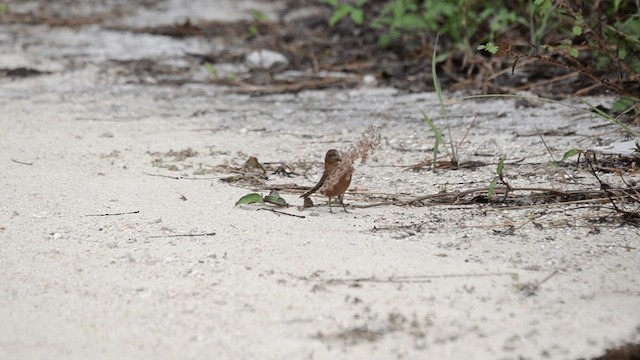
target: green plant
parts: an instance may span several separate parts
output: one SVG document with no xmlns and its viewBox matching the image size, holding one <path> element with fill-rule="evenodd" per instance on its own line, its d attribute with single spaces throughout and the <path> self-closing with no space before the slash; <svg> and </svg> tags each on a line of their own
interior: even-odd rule
<svg viewBox="0 0 640 360">
<path fill-rule="evenodd" d="M 435 173 L 436 167 L 437 156 L 439 152 L 439 146 L 442 141 L 442 134 L 441 130 L 437 127 L 424 111 L 421 108 L 421 112 L 425 121 L 430 128 L 433 133 L 435 137 L 435 142 L 433 152 L 432 168 Z"/>
<path fill-rule="evenodd" d="M 364 17 L 364 13 L 362 7 L 368 0 L 356 0 L 355 6 L 348 3 L 340 2 L 337 0 L 323 0 L 323 2 L 330 5 L 334 7 L 335 11 L 329 20 L 329 25 L 333 26 L 345 17 L 349 15 L 354 24 L 359 25 L 363 24 Z"/>
<path fill-rule="evenodd" d="M 262 12 L 256 9 L 251 9 L 251 11 L 252 19 L 257 22 L 265 22 L 269 21 L 269 18 Z"/>
<path fill-rule="evenodd" d="M 348 15 L 357 26 L 367 26 L 380 31 L 378 42 L 382 48 L 387 47 L 390 42 L 404 35 L 418 35 L 424 31 L 439 33 L 448 38 L 455 49 L 466 51 L 479 33 L 486 40 L 492 40 L 499 33 L 508 29 L 515 23 L 526 23 L 525 19 L 516 12 L 510 9 L 504 4 L 492 4 L 488 6 L 483 2 L 471 2 L 467 0 L 398 0 L 380 1 L 358 0 L 350 2 L 335 0 L 323 0 L 323 2 L 332 6 L 335 10 L 329 20 L 329 25 L 333 26 Z M 364 23 L 365 15 L 369 13 L 368 18 L 373 19 L 368 23 Z M 516 0 L 520 4 L 526 0 Z M 374 6 L 382 3 L 382 6 Z M 374 3 L 370 6 L 364 6 Z"/>
<path fill-rule="evenodd" d="M 493 55 L 494 55 L 499 51 L 499 47 L 493 42 L 490 41 L 485 44 L 482 44 L 477 46 L 477 50 L 483 51 L 482 50 L 489 52 Z"/>
<path fill-rule="evenodd" d="M 630 87 L 623 86 L 625 82 L 636 82 L 640 80 L 640 2 L 615 0 L 605 5 L 599 2 L 577 2 L 565 0 L 531 0 L 528 12 L 529 20 L 528 28 L 532 52 L 513 51 L 510 46 L 497 47 L 494 43 L 486 42 L 476 48 L 494 54 L 500 53 L 516 59 L 528 58 L 576 72 L 593 80 L 597 85 L 608 88 L 623 96 L 637 96 Z M 605 79 L 603 74 L 616 73 L 615 79 Z M 627 110 L 631 107 L 627 101 Z"/>
<path fill-rule="evenodd" d="M 384 48 L 394 39 L 400 36 L 404 32 L 414 30 L 420 30 L 427 29 L 428 25 L 426 20 L 420 16 L 419 9 L 417 2 L 412 0 L 394 0 L 387 5 L 372 24 L 372 28 L 386 30 L 386 33 L 380 36 L 379 41 L 379 45 Z"/>
<path fill-rule="evenodd" d="M 577 155 L 580 155 L 582 152 L 582 150 L 577 148 L 574 148 L 569 150 L 564 153 L 561 161 L 564 161 Z"/>
<path fill-rule="evenodd" d="M 504 164 L 504 159 L 505 158 L 501 157 L 497 166 L 496 170 L 496 174 L 490 183 L 488 187 L 487 196 L 489 201 L 493 201 L 492 200 L 495 194 L 495 189 L 499 180 L 503 182 L 508 187 L 506 188 L 510 188 L 510 187 L 504 180 L 503 174 Z"/>
<path fill-rule="evenodd" d="M 445 120 L 446 126 L 449 133 L 449 138 L 452 139 L 450 128 L 448 124 L 448 118 L 441 87 L 437 73 L 437 64 L 444 57 L 438 57 L 436 49 L 439 36 L 437 34 L 434 49 L 432 56 L 432 62 L 431 66 L 433 83 L 438 99 L 442 116 Z M 421 112 L 425 121 L 428 125 L 434 134 L 436 139 L 433 154 L 433 171 L 436 172 L 436 162 L 439 151 L 439 146 L 442 142 L 442 132 L 421 108 Z M 459 168 L 458 158 L 456 148 L 451 140 L 452 161 Z"/>
<path fill-rule="evenodd" d="M 251 9 L 252 22 L 247 25 L 247 33 L 242 37 L 245 39 L 249 39 L 255 37 L 259 34 L 259 30 L 258 25 L 261 23 L 269 22 L 269 18 L 265 14 L 260 11 L 256 9 Z"/>
<path fill-rule="evenodd" d="M 219 77 L 218 76 L 218 72 L 216 67 L 212 64 L 208 62 L 207 61 L 204 65 L 207 71 L 215 78 Z"/>
<path fill-rule="evenodd" d="M 611 122 L 627 132 L 628 133 L 637 138 L 640 138 L 640 133 L 639 133 L 632 129 L 627 125 L 621 122 L 609 114 L 603 111 L 599 108 L 593 105 L 584 99 L 580 98 L 581 101 L 588 106 L 590 110 L 602 118 L 606 120 Z M 637 100 L 636 103 L 637 105 Z"/>
<path fill-rule="evenodd" d="M 457 167 L 459 167 L 459 163 L 456 150 L 453 143 L 450 128 L 448 122 L 448 117 L 445 104 L 443 98 L 440 82 L 437 73 L 437 64 L 439 61 L 437 54 L 437 45 L 439 37 L 439 33 L 436 37 L 434 49 L 432 56 L 432 62 L 431 66 L 433 83 L 438 99 L 440 105 L 441 113 L 445 120 L 446 126 L 449 133 L 449 137 L 451 140 L 452 158 L 452 162 L 456 164 Z"/>
</svg>

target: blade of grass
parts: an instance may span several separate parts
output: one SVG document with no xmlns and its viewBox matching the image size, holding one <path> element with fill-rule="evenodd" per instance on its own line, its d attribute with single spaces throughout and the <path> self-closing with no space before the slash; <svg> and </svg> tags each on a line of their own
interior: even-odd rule
<svg viewBox="0 0 640 360">
<path fill-rule="evenodd" d="M 544 139 L 537 126 L 537 125 L 534 124 L 537 134 L 540 138 L 547 152 L 550 156 L 552 160 L 552 164 L 554 167 L 558 167 L 558 163 L 555 159 L 550 149 L 546 143 Z"/>
<path fill-rule="evenodd" d="M 583 98 L 579 98 L 582 102 L 588 106 L 592 112 L 594 112 L 602 118 L 611 122 L 628 132 L 630 134 L 636 137 L 640 137 L 640 133 L 635 131 L 625 124 L 619 121 L 615 118 L 605 112 L 594 106 Z"/>
<path fill-rule="evenodd" d="M 433 133 L 435 137 L 435 141 L 433 153 L 433 159 L 432 166 L 434 173 L 436 170 L 436 163 L 437 157 L 439 150 L 439 146 L 442 140 L 442 134 L 440 130 L 422 109 L 420 109 L 421 112 L 425 121 L 428 125 Z"/>
<path fill-rule="evenodd" d="M 437 46 L 439 38 L 439 32 L 436 37 L 433 54 L 432 55 L 432 62 L 431 66 L 434 88 L 436 92 L 440 106 L 441 112 L 444 118 L 450 141 L 451 145 L 452 155 L 452 161 L 459 167 L 458 159 L 455 147 L 453 143 L 453 139 L 448 122 L 448 118 L 445 104 L 443 100 L 442 92 L 439 80 L 437 74 Z"/>
</svg>

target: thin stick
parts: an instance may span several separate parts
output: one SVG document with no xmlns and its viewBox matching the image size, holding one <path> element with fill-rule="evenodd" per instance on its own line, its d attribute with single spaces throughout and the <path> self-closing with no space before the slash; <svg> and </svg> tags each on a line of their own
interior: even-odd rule
<svg viewBox="0 0 640 360">
<path fill-rule="evenodd" d="M 386 279 L 380 279 L 375 277 L 357 278 L 333 278 L 329 279 L 313 278 L 299 276 L 289 273 L 287 274 L 293 278 L 304 281 L 311 281 L 342 284 L 345 283 L 361 282 L 376 283 L 426 283 L 433 279 L 448 278 L 465 278 L 482 277 L 505 276 L 512 276 L 510 277 L 518 276 L 518 273 L 513 272 L 484 273 L 474 274 L 470 273 L 462 274 L 421 275 L 393 276 Z"/>
<path fill-rule="evenodd" d="M 11 162 L 12 161 L 19 164 L 26 165 L 30 166 L 33 165 L 33 162 L 24 162 L 11 158 Z"/>
<path fill-rule="evenodd" d="M 477 118 L 477 114 L 476 114 L 473 121 L 471 123 L 467 128 L 464 134 L 458 143 L 457 148 L 456 146 L 456 151 L 459 152 L 462 145 L 467 136 L 468 136 L 469 132 L 474 125 L 475 125 Z"/>
<path fill-rule="evenodd" d="M 149 238 L 167 238 L 186 237 L 193 237 L 208 236 L 212 236 L 217 234 L 214 232 L 210 232 L 208 233 L 202 233 L 184 234 L 164 235 L 149 236 Z"/>
<path fill-rule="evenodd" d="M 219 178 L 193 178 L 181 176 L 174 176 L 159 174 L 153 174 L 145 172 L 141 172 L 144 174 L 149 176 L 160 177 L 168 178 L 176 180 L 215 180 Z"/>
<path fill-rule="evenodd" d="M 123 215 L 136 214 L 141 212 L 139 211 L 133 211 L 131 212 L 110 213 L 94 214 L 90 214 L 84 215 L 88 217 L 91 216 L 118 216 Z"/>
<path fill-rule="evenodd" d="M 260 208 L 256 210 L 258 211 L 263 210 L 272 212 L 278 215 L 280 215 L 280 214 L 294 217 L 301 218 L 306 218 L 305 216 L 301 215 L 292 214 L 277 210 L 268 208 Z"/>
<path fill-rule="evenodd" d="M 550 279 L 558 273 L 558 270 L 554 270 L 553 272 L 546 277 L 541 281 L 538 284 L 539 287 L 541 285 Z"/>
</svg>

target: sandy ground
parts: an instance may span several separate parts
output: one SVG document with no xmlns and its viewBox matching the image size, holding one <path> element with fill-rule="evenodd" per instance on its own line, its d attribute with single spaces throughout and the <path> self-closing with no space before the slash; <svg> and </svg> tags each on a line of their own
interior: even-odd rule
<svg viewBox="0 0 640 360">
<path fill-rule="evenodd" d="M 319 91 L 257 97 L 227 93 L 228 89 L 201 83 L 173 86 L 129 75 L 112 59 L 151 59 L 168 62 L 186 50 L 216 47 L 203 39 L 177 40 L 142 34 L 119 33 L 92 26 L 76 29 L 2 24 L 0 62 L 4 68 L 26 66 L 52 72 L 43 76 L 0 80 L 0 296 L 0 359 L 58 358 L 261 359 L 305 358 L 420 359 L 574 359 L 600 356 L 609 347 L 640 340 L 640 229 L 609 221 L 617 215 L 610 208 L 591 205 L 510 209 L 485 205 L 412 207 L 402 206 L 356 207 L 379 202 L 374 193 L 409 197 L 488 186 L 500 156 L 508 156 L 505 172 L 512 185 L 562 189 L 598 189 L 597 181 L 583 169 L 547 166 L 550 157 L 535 130 L 548 131 L 545 140 L 557 159 L 572 147 L 589 148 L 628 139 L 618 128 L 573 108 L 543 102 L 523 109 L 513 100 L 457 101 L 449 107 L 452 137 L 459 140 L 471 128 L 460 149 L 460 159 L 486 163 L 473 169 L 405 171 L 397 165 L 410 165 L 428 159 L 435 139 L 418 112 L 421 107 L 444 128 L 434 94 L 403 94 L 383 88 Z M 369 125 L 381 125 L 382 143 L 365 165 L 358 165 L 346 202 L 355 206 L 347 213 L 320 207 L 300 211 L 295 206 L 284 211 L 304 218 L 279 215 L 250 206 L 233 207 L 238 198 L 252 191 L 218 181 L 228 175 L 212 171 L 217 164 L 240 166 L 249 157 L 297 166 L 294 177 L 270 175 L 267 184 L 313 185 L 322 171 L 320 162 L 327 148 L 348 149 Z M 292 205 L 302 205 L 297 192 L 281 192 Z M 198 152 L 187 158 L 170 153 L 187 149 Z M 618 176 L 602 174 L 604 180 L 619 184 Z M 614 98 L 596 98 L 593 103 L 610 103 Z M 206 70 L 197 67 L 194 76 L 206 77 Z M 566 104 L 581 106 L 576 99 L 565 99 Z M 310 171 L 299 171 L 306 162 Z"/>
</svg>

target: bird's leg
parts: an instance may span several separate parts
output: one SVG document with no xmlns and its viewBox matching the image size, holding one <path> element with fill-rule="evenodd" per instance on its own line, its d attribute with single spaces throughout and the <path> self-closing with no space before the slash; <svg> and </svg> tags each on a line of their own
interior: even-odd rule
<svg viewBox="0 0 640 360">
<path fill-rule="evenodd" d="M 328 201 L 329 205 L 330 213 L 332 213 L 331 202 L 331 197 L 327 197 L 330 199 Z"/>
<path fill-rule="evenodd" d="M 344 194 L 343 194 L 338 197 L 339 201 L 343 208 L 346 213 L 348 213 L 348 212 L 343 202 L 343 200 Z"/>
</svg>

